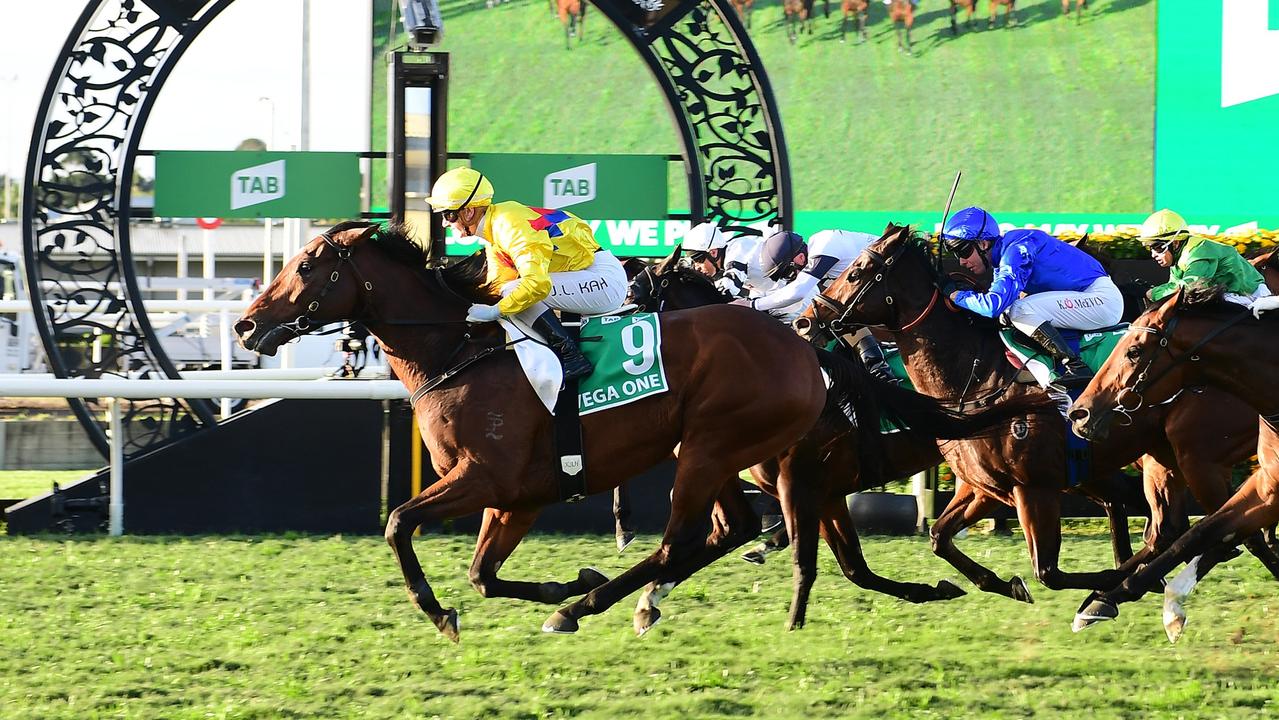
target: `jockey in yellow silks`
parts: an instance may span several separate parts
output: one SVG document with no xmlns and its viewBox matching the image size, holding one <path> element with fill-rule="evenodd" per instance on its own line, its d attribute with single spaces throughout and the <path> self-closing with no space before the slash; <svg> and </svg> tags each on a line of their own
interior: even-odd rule
<svg viewBox="0 0 1279 720">
<path fill-rule="evenodd" d="M 466 315 L 469 322 L 492 322 L 503 316 L 516 316 L 543 336 L 562 362 L 566 381 L 589 375 L 594 369 L 557 319 L 554 309 L 583 314 L 600 314 L 619 309 L 625 297 L 628 282 L 621 263 L 595 241 L 589 224 L 566 211 L 529 207 L 513 201 L 493 203 L 494 187 L 479 171 L 469 168 L 455 168 L 438 177 L 426 202 L 443 215 L 443 224 L 463 236 L 476 236 L 483 242 L 488 262 L 488 277 L 491 282 L 517 276 L 501 285 L 502 299 L 494 305 L 474 304 Z"/>
</svg>

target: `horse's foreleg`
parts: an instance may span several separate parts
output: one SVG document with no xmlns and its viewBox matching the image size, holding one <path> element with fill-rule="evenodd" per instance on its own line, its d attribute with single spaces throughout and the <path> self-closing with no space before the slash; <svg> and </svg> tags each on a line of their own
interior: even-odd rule
<svg viewBox="0 0 1279 720">
<path fill-rule="evenodd" d="M 792 548 L 793 580 L 793 595 L 787 630 L 793 630 L 804 627 L 808 601 L 816 576 L 817 564 L 816 560 L 819 522 L 819 478 L 822 471 L 815 444 L 802 442 L 786 453 L 781 462 L 777 483 L 779 498 Z"/>
<path fill-rule="evenodd" d="M 880 576 L 871 570 L 865 560 L 854 525 L 848 513 L 846 502 L 842 497 L 827 498 L 822 510 L 821 534 L 832 551 L 845 577 L 860 587 L 916 603 L 956 598 L 965 594 L 963 590 L 949 581 L 942 580 L 934 587 L 926 584 L 896 581 Z"/>
<path fill-rule="evenodd" d="M 1230 478 L 1232 468 L 1225 462 L 1225 458 L 1216 458 L 1212 448 L 1179 447 L 1178 464 L 1183 470 L 1185 484 L 1206 513 L 1211 514 L 1223 506 L 1231 496 Z M 1262 532 L 1249 535 L 1242 543 L 1275 578 L 1279 580 L 1279 557 L 1266 541 Z M 1209 568 L 1204 567 L 1205 563 L 1199 563 L 1205 574 Z"/>
<path fill-rule="evenodd" d="M 634 540 L 635 530 L 630 520 L 632 512 L 630 495 L 627 482 L 615 487 L 613 494 L 613 512 L 615 519 L 615 536 L 618 552 L 623 552 L 630 543 Z"/>
<path fill-rule="evenodd" d="M 868 14 L 868 10 L 863 10 L 858 15 L 858 26 L 859 42 L 864 44 L 868 39 L 867 30 Z"/>
<path fill-rule="evenodd" d="M 973 485 L 964 482 L 957 490 L 956 495 L 930 529 L 930 538 L 933 552 L 947 561 L 980 589 L 1029 603 L 1033 601 L 1023 580 L 1016 575 L 1009 581 L 1004 581 L 992 571 L 973 560 L 958 549 L 953 542 L 954 534 L 988 515 L 1000 504 L 997 499 L 977 492 Z"/>
<path fill-rule="evenodd" d="M 1058 565 L 1061 540 L 1060 515 L 1060 492 L 1053 488 L 1038 488 L 1019 485 L 1014 487 L 1013 494 L 1019 521 L 1023 529 L 1037 579 L 1048 588 L 1054 590 L 1070 588 L 1097 589 L 1112 587 L 1122 579 L 1123 573 L 1116 569 L 1083 573 L 1069 573 L 1062 571 Z"/>
<path fill-rule="evenodd" d="M 394 552 L 403 574 L 409 596 L 416 606 L 429 616 L 438 629 L 451 640 L 458 642 L 457 612 L 451 608 L 443 608 L 438 602 L 425 576 L 412 546 L 412 537 L 415 530 L 426 521 L 433 518 L 456 517 L 485 509 L 492 499 L 484 490 L 484 483 L 468 482 L 465 475 L 468 470 L 475 471 L 468 463 L 462 462 L 440 479 L 389 514 L 384 536 Z"/>
<path fill-rule="evenodd" d="M 753 564 L 764 565 L 767 555 L 785 550 L 790 544 L 790 539 L 784 524 L 766 540 L 742 555 L 742 559 Z"/>
<path fill-rule="evenodd" d="M 849 22 L 849 18 L 847 12 L 845 12 L 842 17 L 840 27 L 840 33 L 841 43 L 844 43 L 846 40 L 846 34 Z"/>
<path fill-rule="evenodd" d="M 507 597 L 545 603 L 558 603 L 569 597 L 583 594 L 607 581 L 607 577 L 593 568 L 581 568 L 576 579 L 567 583 L 555 582 L 535 582 L 503 580 L 497 576 L 498 569 L 502 566 L 526 534 L 540 511 L 507 512 L 489 508 L 485 512 L 469 574 L 470 585 L 484 597 Z"/>
<path fill-rule="evenodd" d="M 676 585 L 745 542 L 758 533 L 760 520 L 751 506 L 737 482 L 729 481 L 724 487 L 717 499 L 712 517 L 712 531 L 707 538 L 704 547 L 686 561 L 672 565 L 659 573 L 642 594 L 635 611 L 632 625 L 639 636 L 645 633 L 662 617 L 658 605 Z"/>
<path fill-rule="evenodd" d="M 950 24 L 953 36 L 957 36 L 958 30 L 957 17 L 959 8 L 957 4 L 952 0 L 950 7 Z"/>
</svg>

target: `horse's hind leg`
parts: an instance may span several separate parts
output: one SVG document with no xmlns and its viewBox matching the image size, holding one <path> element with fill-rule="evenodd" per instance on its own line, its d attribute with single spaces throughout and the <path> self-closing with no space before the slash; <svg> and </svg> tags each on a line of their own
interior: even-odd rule
<svg viewBox="0 0 1279 720">
<path fill-rule="evenodd" d="M 980 589 L 1029 603 L 1033 601 L 1023 580 L 1016 575 L 1009 581 L 1004 581 L 992 571 L 973 560 L 958 549 L 953 542 L 954 534 L 988 515 L 1000 502 L 989 496 L 978 494 L 971 484 L 965 483 L 960 486 L 951 502 L 930 528 L 930 536 L 933 552 L 947 561 Z"/>
<path fill-rule="evenodd" d="M 1123 578 L 1122 571 L 1115 569 L 1083 573 L 1069 573 L 1062 571 L 1058 565 L 1061 539 L 1060 516 L 1060 492 L 1054 488 L 1042 488 L 1019 485 L 1012 490 L 1019 520 L 1023 528 L 1034 566 L 1037 579 L 1048 588 L 1053 590 L 1070 588 L 1101 589 L 1111 587 Z"/>
<path fill-rule="evenodd" d="M 963 590 L 949 581 L 941 580 L 935 587 L 924 584 L 896 581 L 878 575 L 869 568 L 862 553 L 855 527 L 848 513 L 846 502 L 842 497 L 831 497 L 824 503 L 821 521 L 821 533 L 834 555 L 845 577 L 860 587 L 916 603 L 956 598 L 965 594 Z"/>
<path fill-rule="evenodd" d="M 617 548 L 619 553 L 623 552 L 630 543 L 634 541 L 635 533 L 634 526 L 631 522 L 631 500 L 627 482 L 614 488 L 613 499 L 613 512 L 615 519 L 615 536 Z"/>
<path fill-rule="evenodd" d="M 806 618 L 806 609 L 813 584 L 816 580 L 819 515 L 819 493 L 823 491 L 820 482 L 822 470 L 815 443 L 802 441 L 786 452 L 782 459 L 777 480 L 777 488 L 786 523 L 786 528 L 792 547 L 794 590 L 787 630 L 803 628 Z"/>
<path fill-rule="evenodd" d="M 867 27 L 868 17 L 868 10 L 863 10 L 858 15 L 858 27 L 859 43 L 865 43 L 868 39 Z"/>
<path fill-rule="evenodd" d="M 507 597 L 545 603 L 559 603 L 569 597 L 583 594 L 607 581 L 607 577 L 593 568 L 581 568 L 576 579 L 567 583 L 512 581 L 497 578 L 497 572 L 526 534 L 539 513 L 535 511 L 507 512 L 490 508 L 485 511 L 469 573 L 469 580 L 474 589 L 485 597 Z"/>
</svg>

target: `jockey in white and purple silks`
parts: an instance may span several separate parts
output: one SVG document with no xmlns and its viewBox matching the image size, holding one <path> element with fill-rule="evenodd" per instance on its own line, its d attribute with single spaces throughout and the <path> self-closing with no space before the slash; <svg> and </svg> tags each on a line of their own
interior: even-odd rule
<svg viewBox="0 0 1279 720">
<path fill-rule="evenodd" d="M 988 293 L 960 289 L 949 294 L 955 305 L 986 317 L 1002 318 L 1042 347 L 1066 369 L 1058 382 L 1067 388 L 1085 386 L 1094 374 L 1058 332 L 1058 328 L 1091 331 L 1118 324 L 1124 307 L 1121 293 L 1098 261 L 1086 253 L 1037 229 L 1016 229 L 1002 235 L 995 219 L 979 206 L 959 210 L 942 230 L 942 241 L 968 271 L 978 275 L 993 266 L 993 277 Z"/>
</svg>

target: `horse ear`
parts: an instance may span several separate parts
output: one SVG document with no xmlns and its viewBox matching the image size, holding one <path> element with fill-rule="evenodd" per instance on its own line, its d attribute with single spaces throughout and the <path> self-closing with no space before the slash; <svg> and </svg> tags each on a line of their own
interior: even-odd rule
<svg viewBox="0 0 1279 720">
<path fill-rule="evenodd" d="M 348 228 L 331 234 L 335 244 L 346 247 L 354 247 L 361 244 L 369 239 L 380 227 L 380 225 L 372 223 L 358 227 Z"/>
<path fill-rule="evenodd" d="M 672 253 L 656 265 L 655 272 L 659 275 L 664 274 L 674 268 L 680 259 L 682 252 L 682 243 L 676 245 Z"/>
</svg>

